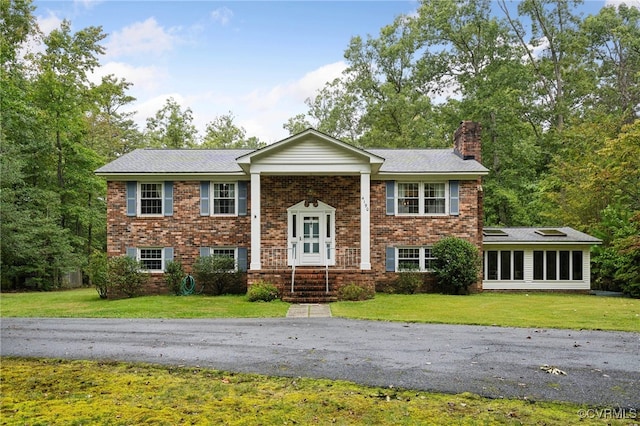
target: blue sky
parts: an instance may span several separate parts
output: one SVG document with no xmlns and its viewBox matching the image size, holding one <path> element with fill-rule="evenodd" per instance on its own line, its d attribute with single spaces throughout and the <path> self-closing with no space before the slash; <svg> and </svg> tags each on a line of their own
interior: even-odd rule
<svg viewBox="0 0 640 426">
<path fill-rule="evenodd" d="M 74 31 L 90 26 L 101 26 L 108 35 L 104 42 L 107 51 L 93 79 L 97 82 L 102 75 L 112 73 L 134 84 L 130 94 L 138 99 L 130 109 L 137 111 L 135 118 L 143 131 L 146 117 L 152 116 L 171 97 L 193 111 L 194 123 L 203 135 L 206 124 L 217 116 L 231 112 L 237 125 L 245 128 L 248 136 L 255 136 L 266 142 L 273 142 L 288 136 L 282 125 L 290 117 L 307 110 L 304 100 L 311 96 L 327 82 L 339 76 L 345 66 L 343 54 L 353 36 L 377 36 L 383 26 L 391 23 L 397 15 L 414 13 L 419 3 L 412 0 L 372 1 L 127 1 L 115 0 L 49 1 L 35 1 L 37 17 L 42 30 L 48 32 L 57 27 L 62 19 L 70 20 Z M 585 13 L 594 13 L 605 4 L 605 0 L 590 0 L 582 7 Z"/>
</svg>

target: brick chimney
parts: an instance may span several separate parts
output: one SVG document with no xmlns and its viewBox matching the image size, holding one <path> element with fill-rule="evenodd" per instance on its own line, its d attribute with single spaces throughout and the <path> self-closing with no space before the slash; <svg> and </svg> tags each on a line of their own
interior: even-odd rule
<svg viewBox="0 0 640 426">
<path fill-rule="evenodd" d="M 454 135 L 454 152 L 464 160 L 473 159 L 481 163 L 482 162 L 481 151 L 481 123 L 466 120 L 461 122 Z"/>
</svg>

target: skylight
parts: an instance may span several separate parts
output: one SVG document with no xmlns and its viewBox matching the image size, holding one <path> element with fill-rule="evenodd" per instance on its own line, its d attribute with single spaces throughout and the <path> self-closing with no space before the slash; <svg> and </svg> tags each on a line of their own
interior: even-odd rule
<svg viewBox="0 0 640 426">
<path fill-rule="evenodd" d="M 500 229 L 484 229 L 483 231 L 483 235 L 486 236 L 508 236 L 508 234 L 502 230 Z"/>
<path fill-rule="evenodd" d="M 564 232 L 557 229 L 537 229 L 535 232 L 540 235 L 545 236 L 552 236 L 563 237 L 568 235 Z"/>
</svg>

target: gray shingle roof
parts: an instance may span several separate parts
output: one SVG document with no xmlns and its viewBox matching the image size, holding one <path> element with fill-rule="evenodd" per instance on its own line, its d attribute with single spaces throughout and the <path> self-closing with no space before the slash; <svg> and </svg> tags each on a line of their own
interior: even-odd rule
<svg viewBox="0 0 640 426">
<path fill-rule="evenodd" d="M 247 149 L 213 150 L 201 149 L 175 150 L 167 149 L 138 149 L 121 157 L 95 171 L 99 174 L 127 174 L 182 173 L 187 174 L 206 173 L 238 173 L 242 171 L 235 159 L 254 151 Z M 385 158 L 380 173 L 485 173 L 489 171 L 475 160 L 464 160 L 455 154 L 452 149 L 370 149 L 366 152 Z"/>
<path fill-rule="evenodd" d="M 485 227 L 484 230 L 500 230 L 507 234 L 503 236 L 483 235 L 483 243 L 503 243 L 507 244 L 518 243 L 579 243 L 598 244 L 602 242 L 599 239 L 569 227 L 513 227 L 509 228 L 495 227 Z M 536 232 L 537 230 L 554 229 L 566 234 L 566 236 L 556 236 L 558 235 L 545 236 Z"/>
<path fill-rule="evenodd" d="M 367 151 L 385 159 L 385 161 L 380 169 L 380 173 L 409 173 L 432 172 L 436 173 L 455 172 L 472 172 L 485 173 L 489 171 L 478 162 L 473 160 L 464 160 L 454 153 L 453 149 L 368 149 Z"/>
<path fill-rule="evenodd" d="M 95 172 L 99 174 L 138 173 L 230 173 L 243 172 L 236 162 L 236 158 L 252 151 L 248 149 L 212 150 L 200 149 L 178 150 L 162 149 L 139 149 L 124 155 L 99 169 Z"/>
</svg>

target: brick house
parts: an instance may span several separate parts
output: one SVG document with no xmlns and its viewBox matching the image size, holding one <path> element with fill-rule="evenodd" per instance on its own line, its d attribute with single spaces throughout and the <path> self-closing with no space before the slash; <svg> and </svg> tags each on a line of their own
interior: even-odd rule
<svg viewBox="0 0 640 426">
<path fill-rule="evenodd" d="M 405 264 L 428 272 L 431 259 L 431 246 L 444 236 L 457 236 L 468 240 L 482 250 L 482 177 L 489 172 L 481 163 L 480 124 L 464 120 L 454 135 L 454 147 L 449 149 L 359 149 L 311 128 L 259 150 L 174 150 L 140 149 L 127 154 L 95 171 L 107 179 L 107 253 L 109 257 L 127 254 L 142 261 L 153 276 L 147 293 L 166 293 L 162 273 L 167 260 L 180 260 L 188 272 L 197 256 L 220 255 L 233 257 L 239 269 L 246 271 L 248 285 L 263 279 L 278 285 L 286 301 L 332 300 L 340 286 L 353 282 L 371 287 L 393 280 Z"/>
</svg>

